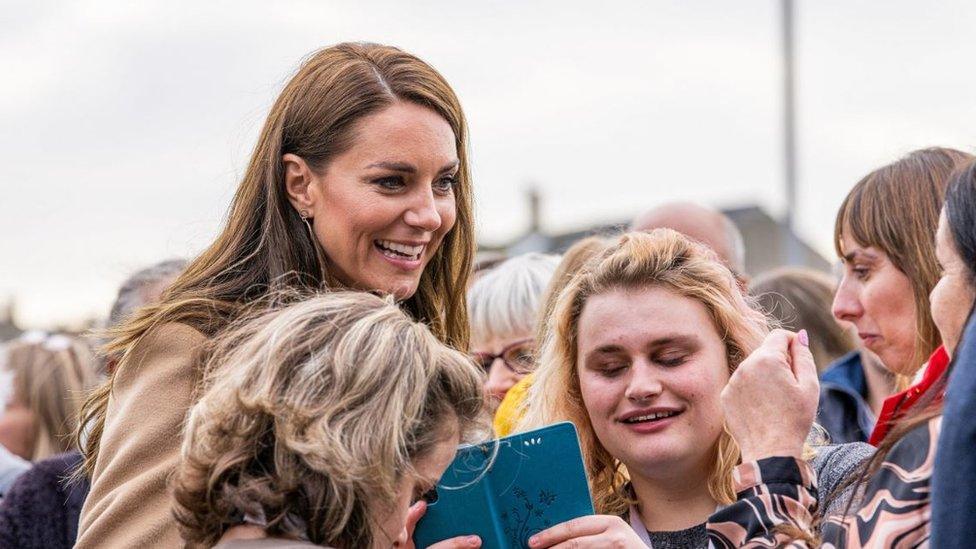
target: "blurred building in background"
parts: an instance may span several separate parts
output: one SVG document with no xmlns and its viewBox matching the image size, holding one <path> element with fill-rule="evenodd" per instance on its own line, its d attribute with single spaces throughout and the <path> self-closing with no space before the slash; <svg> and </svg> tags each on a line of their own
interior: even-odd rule
<svg viewBox="0 0 976 549">
<path fill-rule="evenodd" d="M 757 205 L 719 209 L 729 217 L 742 233 L 745 244 L 746 272 L 755 275 L 774 268 L 788 265 L 806 267 L 829 273 L 831 269 L 831 262 L 816 251 L 798 236 L 782 221 L 776 219 Z M 496 245 L 479 245 L 478 252 L 479 262 L 531 252 L 561 253 L 579 239 L 592 235 L 614 235 L 627 229 L 630 219 L 593 226 L 584 227 L 568 232 L 546 232 L 541 227 L 541 199 L 538 192 L 531 189 L 528 193 L 530 216 L 530 226 L 526 232 L 509 242 Z M 788 257 L 788 250 L 793 250 L 797 257 Z"/>
<path fill-rule="evenodd" d="M 0 305 L 0 342 L 4 342 L 16 338 L 21 334 L 23 330 L 17 326 L 14 320 L 15 306 L 15 300 L 11 299 Z"/>
</svg>

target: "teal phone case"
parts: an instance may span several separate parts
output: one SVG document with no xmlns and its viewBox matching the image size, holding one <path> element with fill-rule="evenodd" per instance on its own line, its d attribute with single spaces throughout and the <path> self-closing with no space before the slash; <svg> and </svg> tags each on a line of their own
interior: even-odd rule
<svg viewBox="0 0 976 549">
<path fill-rule="evenodd" d="M 438 483 L 436 500 L 428 505 L 428 509 L 415 530 L 414 539 L 417 548 L 424 548 L 436 542 L 458 536 L 475 534 L 481 537 L 483 549 L 527 548 L 527 539 L 538 532 L 567 520 L 593 514 L 593 509 L 576 430 L 572 423 L 564 422 L 473 446 L 462 446 Z"/>
</svg>

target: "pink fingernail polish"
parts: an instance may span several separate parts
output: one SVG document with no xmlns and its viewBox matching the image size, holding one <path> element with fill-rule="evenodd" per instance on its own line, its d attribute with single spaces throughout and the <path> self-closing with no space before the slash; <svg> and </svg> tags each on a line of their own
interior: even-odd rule
<svg viewBox="0 0 976 549">
<path fill-rule="evenodd" d="M 809 347 L 809 339 L 807 331 L 805 329 L 801 329 L 797 335 L 799 342 L 803 345 Z"/>
</svg>

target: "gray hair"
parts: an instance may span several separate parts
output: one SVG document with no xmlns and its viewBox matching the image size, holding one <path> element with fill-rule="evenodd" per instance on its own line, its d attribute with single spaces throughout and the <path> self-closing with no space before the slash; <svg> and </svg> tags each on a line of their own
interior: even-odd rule
<svg viewBox="0 0 976 549">
<path fill-rule="evenodd" d="M 167 285 L 187 267 L 188 262 L 183 259 L 169 259 L 140 270 L 133 274 L 123 282 L 119 289 L 117 297 L 113 304 L 106 324 L 109 328 L 117 326 L 139 308 L 143 307 L 156 299 L 158 293 L 162 290 L 159 286 L 163 283 Z"/>
<path fill-rule="evenodd" d="M 560 256 L 532 252 L 515 257 L 505 261 L 482 275 L 468 290 L 468 307 L 473 340 L 483 340 L 534 332 L 543 295 L 560 261 Z"/>
</svg>

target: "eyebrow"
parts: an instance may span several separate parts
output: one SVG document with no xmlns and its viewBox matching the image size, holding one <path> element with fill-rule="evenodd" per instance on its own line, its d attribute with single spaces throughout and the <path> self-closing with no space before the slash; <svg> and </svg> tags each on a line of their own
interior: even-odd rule
<svg viewBox="0 0 976 549">
<path fill-rule="evenodd" d="M 872 253 L 866 250 L 858 249 L 846 254 L 842 256 L 843 262 L 848 263 L 854 260 L 859 256 L 862 256 L 866 259 L 873 260 L 877 257 Z"/>
<path fill-rule="evenodd" d="M 380 168 L 403 173 L 414 174 L 418 171 L 416 167 L 409 163 L 392 161 L 380 161 L 368 165 L 365 169 L 376 168 Z M 450 171 L 459 166 L 459 160 L 455 160 L 442 167 L 438 173 L 442 173 Z"/>
<path fill-rule="evenodd" d="M 697 338 L 692 335 L 671 334 L 656 338 L 646 345 L 646 348 L 653 348 L 676 344 L 690 345 L 697 342 Z M 587 357 L 598 354 L 608 354 L 622 351 L 625 349 L 621 346 L 616 344 L 607 344 L 598 347 L 586 354 Z"/>
</svg>

